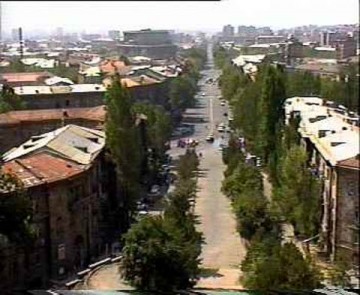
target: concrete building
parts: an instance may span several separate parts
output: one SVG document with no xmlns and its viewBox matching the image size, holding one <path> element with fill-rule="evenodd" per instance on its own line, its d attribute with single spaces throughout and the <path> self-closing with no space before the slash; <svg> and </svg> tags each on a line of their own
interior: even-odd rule
<svg viewBox="0 0 360 295">
<path fill-rule="evenodd" d="M 93 107 L 105 104 L 104 103 L 103 98 L 106 90 L 104 86 L 100 84 L 73 84 L 75 85 L 61 86 L 22 86 L 13 88 L 16 94 L 19 95 L 24 102 L 27 109 L 55 109 L 81 107 Z"/>
<path fill-rule="evenodd" d="M 222 32 L 222 36 L 225 38 L 233 38 L 235 34 L 235 28 L 231 25 L 225 25 L 223 28 Z"/>
<path fill-rule="evenodd" d="M 347 111 L 343 106 L 339 106 L 317 97 L 294 97 L 286 100 L 285 105 L 286 120 L 293 116 L 300 116 L 299 132 L 302 139 L 302 144 L 308 153 L 309 165 L 315 175 L 321 179 L 323 184 L 322 193 L 322 222 L 320 231 L 322 250 L 333 261 L 344 258 L 348 263 L 349 268 L 359 269 L 359 195 L 360 165 L 360 154 L 359 117 Z"/>
<path fill-rule="evenodd" d="M 119 30 L 110 30 L 109 32 L 108 30 L 108 35 L 111 39 L 116 40 L 120 40 L 120 37 L 121 35 Z"/>
<path fill-rule="evenodd" d="M 144 56 L 157 59 L 167 59 L 175 56 L 177 50 L 177 46 L 172 43 L 171 37 L 169 31 L 165 30 L 155 30 L 145 29 L 147 30 L 133 31 L 124 31 L 124 40 L 118 46 L 120 53 L 130 57 L 135 56 Z"/>
<path fill-rule="evenodd" d="M 334 43 L 334 45 L 336 49 L 337 59 L 339 60 L 346 59 L 348 58 L 356 55 L 356 49 L 357 47 L 355 39 L 353 37 L 347 36 L 347 38 L 342 40 L 336 40 Z"/>
</svg>

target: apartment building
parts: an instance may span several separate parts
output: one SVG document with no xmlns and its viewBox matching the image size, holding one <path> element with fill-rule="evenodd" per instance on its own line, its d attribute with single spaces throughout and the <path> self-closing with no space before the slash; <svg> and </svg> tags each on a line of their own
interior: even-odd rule
<svg viewBox="0 0 360 295">
<path fill-rule="evenodd" d="M 4 267 L 0 270 L 2 279 L 0 283 L 0 289 L 5 289 L 12 286 L 47 286 L 50 280 L 55 281 L 63 279 L 73 272 L 82 268 L 103 252 L 106 242 L 100 230 L 102 222 L 101 202 L 106 197 L 107 187 L 104 183 L 103 166 L 103 150 L 105 143 L 105 132 L 74 125 L 69 125 L 47 133 L 32 137 L 20 146 L 13 149 L 3 155 L 3 172 L 10 173 L 15 176 L 23 183 L 26 190 L 26 194 L 31 200 L 34 214 L 32 222 L 36 231 L 36 239 L 33 245 L 17 249 L 14 256 L 12 244 L 8 244 L 3 251 L 6 255 L 2 258 Z M 11 193 L 2 191 L 0 195 Z"/>
<path fill-rule="evenodd" d="M 285 100 L 285 110 L 287 123 L 291 116 L 300 116 L 299 132 L 302 138 L 301 142 L 308 154 L 309 166 L 317 177 L 323 181 L 322 194 L 322 222 L 320 231 L 322 248 L 332 261 L 339 259 L 346 259 L 350 265 L 358 269 L 359 265 L 359 195 L 360 161 L 359 117 L 353 113 L 347 111 L 346 108 L 317 97 L 293 97 Z"/>
<path fill-rule="evenodd" d="M 87 108 L 48 109 L 38 110 L 26 110 L 12 111 L 0 114 L 0 142 L 2 143 L 0 146 L 0 155 L 8 150 L 21 144 L 30 137 L 46 133 L 69 124 L 100 130 L 103 130 L 105 119 L 105 105 L 95 107 Z"/>
</svg>

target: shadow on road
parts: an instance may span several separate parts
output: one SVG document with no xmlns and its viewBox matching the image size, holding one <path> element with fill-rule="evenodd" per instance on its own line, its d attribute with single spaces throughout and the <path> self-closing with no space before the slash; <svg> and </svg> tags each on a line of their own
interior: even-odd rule
<svg viewBox="0 0 360 295">
<path fill-rule="evenodd" d="M 207 171 L 208 173 L 209 169 L 199 169 L 197 173 L 197 176 L 200 178 L 205 178 L 207 175 Z"/>
<path fill-rule="evenodd" d="M 200 275 L 199 276 L 203 278 L 214 277 L 223 277 L 223 275 L 218 272 L 219 270 L 220 269 L 208 268 L 201 268 L 200 273 Z"/>
</svg>

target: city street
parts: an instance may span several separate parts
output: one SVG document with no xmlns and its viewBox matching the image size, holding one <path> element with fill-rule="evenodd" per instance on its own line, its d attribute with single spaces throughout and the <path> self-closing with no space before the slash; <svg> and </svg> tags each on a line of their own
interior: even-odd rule
<svg viewBox="0 0 360 295">
<path fill-rule="evenodd" d="M 240 238 L 236 230 L 236 221 L 231 209 L 230 201 L 221 193 L 221 184 L 225 167 L 222 161 L 222 154 L 219 148 L 220 139 L 221 134 L 217 132 L 215 126 L 221 122 L 227 123 L 227 118 L 222 114 L 229 111 L 227 106 L 221 106 L 218 98 L 221 94 L 217 85 L 209 84 L 202 85 L 200 91 L 206 94 L 199 100 L 204 106 L 205 113 L 209 122 L 206 124 L 208 128 L 201 127 L 201 124 L 195 127 L 195 139 L 199 140 L 200 144 L 197 150 L 203 154 L 200 164 L 200 169 L 202 173 L 198 180 L 199 191 L 197 201 L 195 207 L 195 212 L 199 217 L 200 222 L 199 226 L 199 230 L 203 232 L 205 239 L 202 255 L 202 267 L 206 269 L 207 276 L 202 277 L 196 287 L 205 288 L 241 289 L 239 278 L 241 274 L 240 269 L 240 264 L 246 253 L 245 241 Z M 209 69 L 203 71 L 205 81 L 209 77 L 216 78 L 220 75 L 220 71 L 214 69 L 211 48 L 209 45 L 208 52 L 208 63 Z M 204 141 L 210 129 L 214 129 L 215 140 L 213 144 Z M 203 81 L 199 81 L 201 86 Z"/>
<path fill-rule="evenodd" d="M 200 89 L 197 96 L 198 102 L 195 107 L 187 110 L 184 115 L 183 123 L 192 125 L 194 133 L 182 139 L 191 138 L 200 142 L 195 150 L 203 155 L 200 161 L 200 175 L 198 181 L 199 190 L 195 206 L 195 212 L 200 221 L 198 228 L 204 235 L 205 241 L 202 252 L 202 268 L 204 272 L 196 287 L 201 288 L 207 288 L 242 289 L 242 285 L 238 282 L 241 275 L 240 264 L 246 253 L 246 241 L 240 238 L 236 230 L 236 221 L 231 209 L 230 201 L 221 193 L 221 184 L 225 167 L 222 161 L 222 152 L 218 149 L 221 142 L 226 142 L 228 135 L 224 133 L 219 133 L 216 129 L 216 125 L 222 122 L 227 124 L 227 118 L 223 114 L 228 111 L 228 106 L 221 106 L 218 98 L 221 93 L 216 83 L 205 83 L 208 78 L 217 79 L 221 73 L 214 68 L 210 44 L 208 48 L 208 60 L 207 67 L 202 73 L 203 77 L 199 82 Z M 88 287 L 105 290 L 114 289 L 129 289 L 120 281 L 118 273 L 118 265 L 113 266 L 107 266 L 102 270 L 97 271 L 88 281 Z M 171 141 L 170 155 L 174 160 L 186 152 L 184 148 L 177 147 L 177 138 Z M 209 133 L 213 133 L 215 139 L 212 144 L 204 141 Z"/>
</svg>

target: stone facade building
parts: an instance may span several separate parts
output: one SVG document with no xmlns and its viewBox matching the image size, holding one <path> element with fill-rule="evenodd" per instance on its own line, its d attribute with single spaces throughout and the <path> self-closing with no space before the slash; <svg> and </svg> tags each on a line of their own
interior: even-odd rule
<svg viewBox="0 0 360 295">
<path fill-rule="evenodd" d="M 101 224 L 103 220 L 101 204 L 107 193 L 107 187 L 104 183 L 103 167 L 104 163 L 102 153 L 105 141 L 103 132 L 73 125 L 68 125 L 55 131 L 32 137 L 22 145 L 4 155 L 3 172 L 10 173 L 18 178 L 23 183 L 26 190 L 26 195 L 31 200 L 34 214 L 33 219 L 36 236 L 34 244 L 23 249 L 18 249 L 14 252 L 11 245 L 3 252 L 8 255 L 3 259 L 4 266 L 1 277 L 0 288 L 5 288 L 11 286 L 40 286 L 47 287 L 49 283 L 64 279 L 74 272 L 83 268 L 104 252 L 106 241 L 101 232 Z"/>
<path fill-rule="evenodd" d="M 359 269 L 359 231 L 360 227 L 359 214 L 359 199 L 360 161 L 359 146 L 360 142 L 359 129 L 359 117 L 349 114 L 346 109 L 338 107 L 332 103 L 317 97 L 293 97 L 285 100 L 285 111 L 287 123 L 292 116 L 300 116 L 299 132 L 301 136 L 301 142 L 309 157 L 309 166 L 315 175 L 321 179 L 323 184 L 322 191 L 322 219 L 320 233 L 322 249 L 331 261 L 344 260 L 348 262 L 349 268 Z"/>
</svg>

